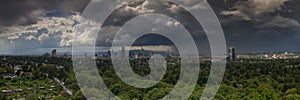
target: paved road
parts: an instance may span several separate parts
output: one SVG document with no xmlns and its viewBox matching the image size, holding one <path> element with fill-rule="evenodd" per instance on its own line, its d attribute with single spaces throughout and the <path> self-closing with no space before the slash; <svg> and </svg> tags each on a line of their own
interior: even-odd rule
<svg viewBox="0 0 300 100">
<path fill-rule="evenodd" d="M 58 78 L 54 77 L 54 80 L 58 82 L 68 94 L 72 95 L 73 94 L 71 90 L 64 85 L 64 82 L 60 81 Z"/>
</svg>

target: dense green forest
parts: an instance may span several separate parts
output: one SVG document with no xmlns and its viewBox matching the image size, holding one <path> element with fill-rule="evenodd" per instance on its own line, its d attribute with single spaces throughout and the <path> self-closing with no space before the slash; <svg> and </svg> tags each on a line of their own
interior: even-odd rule
<svg viewBox="0 0 300 100">
<path fill-rule="evenodd" d="M 244 99 L 267 100 L 272 99 L 282 99 L 291 100 L 300 99 L 300 63 L 299 59 L 285 60 L 252 60 L 242 59 L 237 61 L 227 62 L 227 66 L 223 81 L 220 87 L 218 92 L 215 97 L 215 99 L 231 99 L 229 100 Z M 115 80 L 119 78 L 117 77 L 113 71 L 109 61 L 98 65 L 100 69 L 100 73 L 105 80 L 106 84 L 111 90 L 114 94 L 123 99 L 145 99 L 149 98 L 154 100 L 163 97 L 169 93 L 178 79 L 180 71 L 180 64 L 173 65 L 168 63 L 168 68 L 167 72 L 164 77 L 159 84 L 152 88 L 146 89 L 140 89 L 127 85 L 120 80 Z M 196 100 L 200 98 L 203 90 L 205 86 L 209 75 L 211 62 L 205 61 L 201 63 L 200 74 L 198 80 L 198 84 L 195 89 L 193 93 L 190 97 L 191 100 Z M 135 67 L 137 60 L 131 61 L 132 69 L 137 73 L 143 76 L 148 74 L 150 70 L 146 65 Z"/>
<path fill-rule="evenodd" d="M 235 100 L 239 99 L 264 100 L 274 99 L 295 100 L 300 99 L 300 59 L 278 60 L 240 59 L 239 60 L 227 62 L 226 70 L 223 81 L 214 99 L 219 100 Z M 6 73 L 9 71 L 13 71 L 5 64 L 15 64 L 17 63 L 23 66 L 29 65 L 37 67 L 23 68 L 23 71 L 28 72 L 33 72 L 35 77 L 30 78 L 22 77 L 11 79 L 5 79 L 1 76 L 0 89 L 10 89 L 7 87 L 18 88 L 23 88 L 26 92 L 14 94 L 12 97 L 8 97 L 3 94 L 0 95 L 0 99 L 23 98 L 21 97 L 28 98 L 40 97 L 45 98 L 50 95 L 50 96 L 54 97 L 50 99 L 75 99 L 80 100 L 85 98 L 80 90 L 76 80 L 72 65 L 72 60 L 67 58 L 36 57 L 9 57 L 6 61 L 0 60 L 1 67 L 0 70 L 0 74 Z M 130 86 L 120 80 L 114 71 L 110 60 L 102 60 L 98 59 L 97 61 L 98 71 L 109 90 L 121 99 L 137 99 L 135 100 L 146 99 L 155 100 L 163 97 L 169 93 L 177 82 L 180 72 L 180 64 L 178 59 L 167 59 L 167 71 L 165 75 L 158 84 L 152 87 L 143 89 Z M 198 83 L 189 99 L 192 100 L 196 100 L 201 97 L 209 75 L 211 62 L 207 61 L 202 61 L 200 67 L 200 74 L 198 79 Z M 53 93 L 45 90 L 27 91 L 26 87 L 37 87 L 34 85 L 42 85 L 46 87 L 53 85 L 59 87 L 59 85 L 52 81 L 52 77 L 57 77 L 62 81 L 73 91 L 73 95 L 66 94 L 63 89 L 57 88 Z M 147 63 L 149 59 L 137 59 L 129 61 L 134 72 L 142 76 L 148 75 L 151 71 Z M 57 65 L 65 67 L 62 69 L 55 68 Z M 91 92 L 98 91 L 92 89 L 89 91 Z M 46 72 L 48 76 L 41 74 Z M 35 63 L 24 63 L 26 62 L 37 62 Z M 31 83 L 25 83 L 27 82 L 33 82 Z"/>
</svg>

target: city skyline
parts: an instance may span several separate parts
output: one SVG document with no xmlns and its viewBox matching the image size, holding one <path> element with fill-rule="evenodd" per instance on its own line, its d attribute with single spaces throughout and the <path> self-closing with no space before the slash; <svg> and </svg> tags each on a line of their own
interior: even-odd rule
<svg viewBox="0 0 300 100">
<path fill-rule="evenodd" d="M 300 6 L 300 0 L 1 0 L 0 6 L 0 100 L 80 100 L 101 99 L 113 100 L 117 99 L 124 100 L 157 100 L 161 99 L 198 100 L 208 99 L 233 100 L 266 100 L 270 99 L 291 100 L 300 100 Z"/>
<path fill-rule="evenodd" d="M 79 25 L 86 26 L 86 30 L 91 30 L 82 33 L 78 38 L 86 38 L 81 41 L 84 44 L 89 44 L 89 37 L 95 37 L 95 35 L 88 34 L 88 32 L 93 32 L 92 27 L 99 27 L 96 23 L 90 22 L 87 20 L 80 20 L 83 9 L 90 1 L 88 0 L 80 0 L 75 2 L 71 2 L 67 0 L 57 1 L 47 3 L 36 0 L 30 0 L 27 2 L 3 1 L 3 7 L 10 10 L 1 10 L 0 27 L 0 54 L 12 54 L 29 55 L 44 52 L 48 52 L 48 48 L 63 49 L 67 49 L 71 52 L 72 41 L 74 32 L 74 27 Z M 300 14 L 297 6 L 300 2 L 295 0 L 223 0 L 208 0 L 208 2 L 212 7 L 220 21 L 224 31 L 227 47 L 237 47 L 237 53 L 261 53 L 284 52 L 300 52 L 299 42 L 300 38 L 299 32 L 300 26 L 299 21 Z M 145 0 L 146 1 L 131 2 L 124 4 L 121 8 L 116 10 L 107 20 L 103 26 L 103 28 L 107 37 L 98 37 L 97 44 L 98 47 L 109 47 L 112 36 L 120 27 L 125 21 L 135 16 L 144 14 L 157 12 L 164 13 L 175 18 L 184 25 L 186 26 L 194 38 L 200 52 L 204 54 L 209 54 L 209 50 L 208 41 L 199 23 L 195 23 L 192 17 L 184 9 L 173 4 L 169 3 L 163 5 Z M 137 45 L 172 45 L 172 43 L 163 36 L 148 35 L 137 42 Z M 167 27 L 177 25 L 177 22 L 168 22 L 168 19 L 158 19 L 157 21 Z M 195 7 L 202 7 L 201 4 L 193 4 L 190 2 L 185 2 Z M 251 6 L 251 9 L 245 9 L 247 3 Z M 12 6 L 16 4 L 20 5 L 18 7 Z M 144 7 L 144 10 L 138 9 L 140 7 Z M 51 24 L 55 24 L 59 26 L 49 25 Z M 188 7 L 188 9 L 193 9 L 192 7 Z"/>
</svg>

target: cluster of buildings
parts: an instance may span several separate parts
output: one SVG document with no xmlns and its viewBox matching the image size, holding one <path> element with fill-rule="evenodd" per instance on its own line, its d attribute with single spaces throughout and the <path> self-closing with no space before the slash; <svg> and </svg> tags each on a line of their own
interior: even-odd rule
<svg viewBox="0 0 300 100">
<path fill-rule="evenodd" d="M 128 58 L 132 59 L 147 58 L 148 58 L 155 54 L 159 54 L 163 56 L 168 58 L 173 57 L 174 57 L 177 55 L 175 54 L 169 50 L 167 51 L 155 51 L 145 50 L 142 46 L 140 49 L 134 50 L 126 50 L 125 47 L 121 47 L 121 49 L 117 50 L 118 49 L 113 49 L 106 51 L 108 52 L 102 53 L 97 53 L 96 56 L 98 58 L 105 58 L 116 57 L 122 59 Z"/>
<path fill-rule="evenodd" d="M 173 53 L 175 52 L 171 50 L 163 51 L 155 51 L 145 50 L 142 46 L 140 49 L 128 50 L 123 46 L 123 47 L 111 49 L 107 50 L 107 52 L 99 52 L 95 54 L 95 57 L 99 59 L 109 59 L 112 57 L 116 57 L 119 59 L 123 59 L 127 58 L 132 59 L 146 58 L 150 58 L 152 55 L 157 54 L 161 55 L 166 58 L 178 58 L 179 56 L 179 54 Z M 231 61 L 235 60 L 239 57 L 241 57 L 242 56 L 237 56 L 236 52 L 234 47 L 230 47 L 228 50 L 227 60 Z M 52 55 L 46 53 L 44 56 L 53 57 L 58 57 L 57 54 L 57 50 L 56 49 L 52 50 Z M 198 56 L 197 57 L 197 58 L 202 59 L 210 59 L 210 57 Z M 69 57 L 66 55 L 62 56 L 65 57 Z M 87 53 L 85 53 L 85 56 L 87 56 Z M 196 56 L 190 55 L 191 56 L 195 57 Z M 221 56 L 220 58 L 222 58 Z"/>
<path fill-rule="evenodd" d="M 268 60 L 283 59 L 296 59 L 300 58 L 300 54 L 286 52 L 274 53 L 269 53 L 253 54 L 238 54 L 237 56 L 236 51 L 234 47 L 230 47 L 228 50 L 228 55 L 227 59 L 230 61 L 232 61 L 238 59 L 263 59 Z"/>
<path fill-rule="evenodd" d="M 21 93 L 25 91 L 29 91 L 33 92 L 33 88 L 28 88 L 24 89 L 20 88 L 15 88 L 17 89 L 13 89 L 1 90 L 1 92 L 7 96 L 13 96 L 15 92 L 16 93 Z M 51 86 L 47 88 L 42 86 L 38 87 L 39 89 L 43 90 L 52 91 L 56 90 L 56 86 L 52 85 Z M 50 99 L 53 98 L 49 96 L 47 97 L 46 98 L 46 99 Z M 23 98 L 19 99 L 17 100 L 26 100 Z"/>
<path fill-rule="evenodd" d="M 107 52 L 99 52 L 95 54 L 95 57 L 101 59 L 109 59 L 112 57 L 116 57 L 121 59 L 126 58 L 135 59 L 144 58 L 148 58 L 155 54 L 159 54 L 165 57 L 166 58 L 178 58 L 179 56 L 179 54 L 177 54 L 170 50 L 164 51 L 155 51 L 145 50 L 142 46 L 140 49 L 130 50 L 126 50 L 125 46 L 120 48 L 107 50 Z M 295 59 L 300 58 L 300 54 L 284 52 L 280 53 L 270 53 L 252 54 L 238 54 L 236 53 L 236 49 L 233 47 L 229 47 L 227 53 L 227 61 L 233 61 L 237 59 L 280 59 Z M 61 57 L 70 58 L 71 56 L 72 55 L 63 54 L 65 55 L 59 56 L 57 54 L 57 50 L 55 49 L 53 49 L 51 54 L 49 54 L 47 53 L 42 56 L 53 57 Z M 210 60 L 210 57 L 200 56 L 198 56 L 199 59 Z M 5 56 L 3 59 L 6 60 Z M 87 55 L 86 52 L 85 55 Z"/>
<path fill-rule="evenodd" d="M 19 89 L 9 90 L 2 90 L 1 92 L 7 96 L 12 96 L 14 92 L 23 92 L 23 89 L 17 88 Z"/>
<path fill-rule="evenodd" d="M 31 62 L 25 62 L 21 64 L 19 63 L 15 63 L 13 64 L 5 62 L 6 63 L 2 63 L 1 66 L 6 66 L 12 69 L 13 72 L 7 72 L 9 71 L 3 72 L 1 76 L 5 79 L 10 79 L 15 78 L 20 76 L 17 75 L 22 75 L 26 77 L 34 77 L 33 73 L 31 72 L 24 72 L 23 69 L 22 65 L 23 65 L 30 69 L 32 66 L 30 65 L 37 65 L 37 63 Z"/>
<path fill-rule="evenodd" d="M 12 57 L 8 56 L 3 56 L 3 62 L 0 63 L 0 68 L 8 68 L 10 69 L 3 71 L 5 72 L 0 73 L 1 76 L 0 77 L 6 80 L 17 78 L 23 79 L 24 78 L 34 78 L 39 75 L 46 76 L 48 77 L 48 73 L 44 73 L 34 74 L 33 71 L 38 67 L 45 67 L 48 65 L 47 60 L 41 62 L 29 61 L 18 61 L 16 62 L 12 61 L 7 61 L 7 59 L 12 59 Z M 17 93 L 21 93 L 27 91 L 32 91 L 34 90 L 30 87 L 22 87 L 24 88 L 16 87 L 10 87 L 10 89 L 6 88 L 1 90 L 1 93 L 7 96 L 12 96 L 16 94 Z M 41 89 L 39 90 L 44 90 L 49 91 L 47 92 L 54 91 L 56 88 L 56 86 L 52 85 L 50 87 L 50 85 L 46 87 L 41 86 L 37 88 Z M 56 68 L 59 69 L 65 68 L 62 66 L 56 65 Z M 1 83 L 0 81 L 0 84 L 4 84 L 5 83 Z M 52 53 L 55 54 L 55 52 Z M 21 83 L 20 85 L 22 85 Z"/>
<path fill-rule="evenodd" d="M 270 53 L 266 54 L 268 53 L 258 54 L 242 54 L 237 56 L 238 58 L 243 59 L 252 59 L 250 58 L 255 59 L 264 59 L 268 60 L 281 59 L 296 59 L 300 58 L 300 54 L 286 52 L 282 52 L 280 53 Z"/>
<path fill-rule="evenodd" d="M 46 53 L 42 56 L 49 57 L 57 57 L 57 50 L 55 49 L 53 49 L 51 53 L 52 54 Z"/>
<path fill-rule="evenodd" d="M 51 52 L 51 54 L 47 53 L 46 53 L 41 56 L 48 57 L 59 57 L 70 58 L 73 56 L 66 54 L 68 53 L 66 53 L 62 55 L 58 55 L 56 48 L 55 50 L 54 48 Z"/>
</svg>

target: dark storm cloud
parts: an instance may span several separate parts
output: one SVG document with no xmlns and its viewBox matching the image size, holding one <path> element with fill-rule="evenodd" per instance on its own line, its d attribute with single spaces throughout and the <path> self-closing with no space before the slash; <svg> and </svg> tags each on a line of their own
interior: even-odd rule
<svg viewBox="0 0 300 100">
<path fill-rule="evenodd" d="M 300 40 L 299 37 L 300 36 L 299 31 L 300 26 L 299 21 L 299 15 L 300 7 L 296 5 L 300 4 L 299 0 L 228 0 L 223 6 L 219 6 L 213 7 L 215 10 L 220 20 L 224 30 L 227 42 L 229 46 L 235 46 L 239 52 L 243 53 L 248 52 L 274 52 L 291 51 L 295 51 L 299 50 L 298 44 Z M 214 4 L 222 5 L 220 3 L 225 1 L 217 1 L 218 3 L 214 2 Z M 288 44 L 289 48 L 282 48 L 287 47 Z"/>
<path fill-rule="evenodd" d="M 207 0 L 212 7 L 219 19 L 222 25 L 228 46 L 235 46 L 238 53 L 259 52 L 290 51 L 294 51 L 299 52 L 300 50 L 299 44 L 300 40 L 300 23 L 299 25 L 300 17 L 300 0 Z M 110 31 L 119 29 L 122 25 L 132 18 L 147 13 L 159 13 L 168 15 L 182 23 L 189 31 L 193 36 L 196 41 L 197 45 L 201 50 L 199 51 L 209 51 L 207 38 L 200 24 L 184 9 L 172 3 L 167 3 L 151 0 L 141 1 L 125 3 L 122 7 L 110 15 L 104 24 L 107 29 L 111 29 L 106 33 L 111 34 L 116 31 Z M 0 2 L 0 25 L 10 26 L 11 25 L 26 25 L 34 23 L 39 20 L 37 16 L 54 11 L 54 15 L 58 13 L 67 14 L 73 11 L 82 12 L 83 10 L 90 0 L 9 0 Z M 145 40 L 153 40 L 160 39 L 156 41 L 150 44 L 153 45 L 158 44 L 171 45 L 168 41 L 160 37 L 148 36 L 148 38 L 144 37 Z M 96 42 L 102 45 L 106 45 L 108 38 L 104 37 L 100 37 L 101 40 Z M 193 9 L 193 7 L 201 7 L 201 5 L 197 6 L 193 5 L 185 9 Z M 186 3 L 190 5 L 194 3 Z M 189 0 L 184 1 L 185 3 Z"/>
<path fill-rule="evenodd" d="M 232 7 L 228 7 L 231 9 L 224 9 L 224 10 L 219 13 L 221 13 L 220 15 L 235 17 L 236 20 L 226 21 L 231 24 L 231 21 L 239 21 L 243 20 L 245 21 L 249 21 L 256 25 L 257 28 L 286 28 L 295 27 L 299 28 L 300 26 L 299 22 L 295 19 L 291 18 L 291 16 L 287 16 L 290 14 L 288 13 L 293 13 L 293 10 L 289 7 L 291 6 L 289 3 L 294 1 L 290 0 L 241 0 L 240 1 L 236 1 Z M 224 20 L 227 18 L 223 19 Z"/>
<path fill-rule="evenodd" d="M 6 1 L 1 1 L 0 6 L 0 25 L 5 26 L 18 24 L 16 25 L 23 25 L 35 23 L 37 19 L 37 16 L 44 13 L 48 11 L 55 10 L 62 13 L 70 13 L 70 11 L 78 11 L 78 12 L 82 11 L 87 4 L 88 4 L 89 0 L 4 0 Z"/>
<path fill-rule="evenodd" d="M 187 10 L 173 3 L 169 2 L 152 1 L 150 2 L 145 1 L 141 1 L 139 2 L 129 2 L 129 3 L 122 6 L 111 14 L 105 22 L 103 27 L 119 27 L 123 26 L 126 22 L 133 18 L 138 16 L 141 15 L 149 13 L 158 13 L 162 14 L 167 15 L 175 19 L 183 25 L 184 25 L 186 29 L 190 32 L 196 42 L 197 47 L 198 45 L 198 50 L 202 52 L 199 54 L 205 55 L 206 53 L 206 55 L 210 53 L 209 44 L 208 40 L 200 24 Z M 142 38 L 138 40 L 138 44 L 136 45 L 173 45 L 173 43 L 168 40 L 161 37 L 159 37 L 151 35 L 147 35 L 147 36 Z M 98 37 L 97 42 L 98 46 L 111 46 L 110 42 L 107 42 L 107 40 L 102 38 L 103 37 Z M 107 32 L 102 34 L 110 34 L 114 35 L 117 31 L 113 32 L 109 32 L 105 31 Z M 113 30 L 117 30 L 120 28 L 116 28 Z M 164 23 L 162 24 L 166 24 L 168 23 Z M 151 27 L 150 24 L 149 27 Z M 146 8 L 144 9 L 141 8 Z M 144 41 L 141 40 L 146 40 Z"/>
<path fill-rule="evenodd" d="M 228 46 L 232 46 L 236 47 L 239 53 L 256 52 L 266 52 L 293 51 L 300 50 L 294 48 L 299 48 L 298 43 L 300 40 L 298 37 L 300 36 L 299 31 L 300 26 L 299 21 L 300 13 L 300 6 L 299 8 L 300 1 L 296 0 L 208 0 L 209 5 L 210 4 L 217 15 L 223 27 L 227 42 Z M 156 4 L 142 6 L 150 10 L 154 10 L 153 12 L 159 13 L 171 16 L 182 23 L 193 35 L 198 44 L 198 47 L 204 46 L 206 50 L 208 46 L 207 39 L 202 29 L 200 24 L 185 10 L 177 9 L 176 13 L 170 9 L 172 4 L 160 5 L 164 3 Z M 144 13 L 137 13 L 139 9 L 132 9 L 128 11 L 122 10 L 117 11 L 110 16 L 105 25 L 112 26 L 122 26 L 122 23 L 124 23 L 133 17 L 143 14 Z M 133 4 L 129 5 L 125 5 L 133 8 L 141 8 L 141 5 L 143 5 L 143 0 L 138 3 Z M 281 47 L 285 47 L 287 44 L 291 48 L 279 48 Z"/>
</svg>

